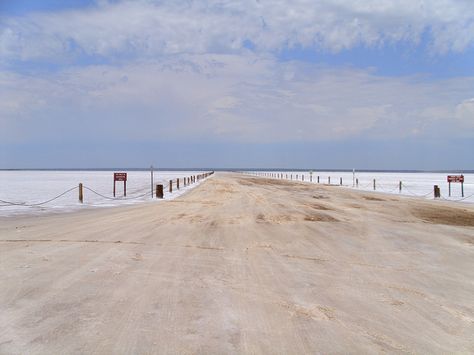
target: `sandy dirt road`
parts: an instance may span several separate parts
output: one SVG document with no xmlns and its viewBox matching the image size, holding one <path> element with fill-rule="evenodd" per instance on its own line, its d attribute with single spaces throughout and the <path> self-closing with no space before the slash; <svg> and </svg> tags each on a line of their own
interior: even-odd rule
<svg viewBox="0 0 474 355">
<path fill-rule="evenodd" d="M 68 214 L 0 220 L 0 354 L 112 353 L 116 354 L 175 353 L 263 353 L 267 354 L 342 353 L 474 353 L 474 206 L 425 201 L 331 187 L 220 173 L 205 181 L 202 185 L 176 200 L 130 207 L 98 210 Z"/>
</svg>

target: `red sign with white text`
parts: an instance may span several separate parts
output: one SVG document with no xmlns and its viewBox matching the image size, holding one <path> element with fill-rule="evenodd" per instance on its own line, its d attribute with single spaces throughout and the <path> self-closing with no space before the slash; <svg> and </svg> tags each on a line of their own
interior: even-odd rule
<svg viewBox="0 0 474 355">
<path fill-rule="evenodd" d="M 452 182 L 456 182 L 463 183 L 464 181 L 464 176 L 462 175 L 448 175 L 447 178 L 447 182 L 451 183 Z"/>
<path fill-rule="evenodd" d="M 114 181 L 127 181 L 127 173 L 114 173 Z"/>
</svg>

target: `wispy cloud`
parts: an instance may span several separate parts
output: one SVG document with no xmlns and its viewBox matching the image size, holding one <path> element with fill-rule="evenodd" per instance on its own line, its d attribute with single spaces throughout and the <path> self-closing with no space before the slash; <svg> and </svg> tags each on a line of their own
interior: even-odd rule
<svg viewBox="0 0 474 355">
<path fill-rule="evenodd" d="M 329 0 L 321 1 L 295 0 L 290 3 L 282 0 L 268 1 L 138 1 L 100 2 L 96 7 L 50 12 L 32 13 L 17 17 L 2 17 L 0 28 L 0 46 L 3 61 L 19 60 L 23 61 L 34 60 L 62 61 L 73 60 L 83 56 L 114 56 L 115 60 L 150 57 L 174 54 L 226 53 L 231 54 L 246 52 L 249 47 L 260 53 L 295 47 L 314 48 L 336 52 L 358 46 L 377 47 L 401 42 L 419 44 L 423 35 L 428 38 L 428 48 L 434 53 L 445 53 L 451 51 L 462 51 L 474 45 L 474 8 L 470 0 L 432 0 L 428 2 L 420 0 L 367 0 L 361 1 Z"/>
<path fill-rule="evenodd" d="M 474 134 L 472 123 L 472 98 L 474 94 L 474 78 L 465 78 L 431 81 L 421 77 L 380 77 L 366 70 L 333 68 L 298 62 L 281 63 L 274 59 L 245 55 L 184 55 L 161 61 L 137 63 L 123 66 L 94 66 L 70 68 L 59 73 L 33 77 L 20 74 L 4 73 L 0 75 L 0 83 L 5 89 L 0 94 L 2 121 L 9 128 L 0 132 L 0 140 L 15 141 L 69 137 L 74 140 L 78 126 L 89 139 L 112 139 L 119 136 L 138 140 L 200 138 L 224 139 L 228 141 L 255 142 L 316 141 L 354 137 L 381 138 L 403 138 L 409 136 L 434 137 L 438 135 L 463 136 Z"/>
</svg>

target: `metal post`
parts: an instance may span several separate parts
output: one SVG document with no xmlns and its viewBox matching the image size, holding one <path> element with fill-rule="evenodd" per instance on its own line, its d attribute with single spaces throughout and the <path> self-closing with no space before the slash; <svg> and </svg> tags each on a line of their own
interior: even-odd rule
<svg viewBox="0 0 474 355">
<path fill-rule="evenodd" d="M 449 187 L 449 197 L 451 197 L 451 182 L 448 183 Z"/>
<path fill-rule="evenodd" d="M 464 199 L 464 193 L 463 182 L 461 182 L 461 190 L 462 196 Z"/>
</svg>

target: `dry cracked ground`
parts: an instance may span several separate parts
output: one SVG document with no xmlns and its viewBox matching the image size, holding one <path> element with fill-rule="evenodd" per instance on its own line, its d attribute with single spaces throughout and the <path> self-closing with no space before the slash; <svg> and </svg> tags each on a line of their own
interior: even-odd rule
<svg viewBox="0 0 474 355">
<path fill-rule="evenodd" d="M 423 200 L 349 190 L 344 188 L 220 173 L 178 199 L 127 207 L 34 217 L 0 219 L 0 354 L 105 353 L 143 354 L 148 353 L 238 353 L 293 354 L 312 353 L 474 353 L 474 207 L 468 205 Z"/>
</svg>

